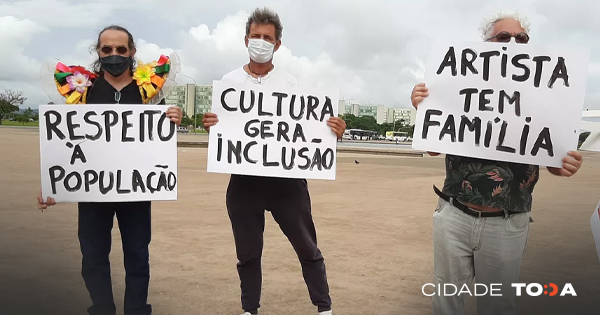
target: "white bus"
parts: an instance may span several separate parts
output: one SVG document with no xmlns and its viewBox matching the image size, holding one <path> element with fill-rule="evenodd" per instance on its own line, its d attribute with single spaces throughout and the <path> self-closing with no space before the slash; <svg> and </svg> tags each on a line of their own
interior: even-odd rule
<svg viewBox="0 0 600 315">
<path fill-rule="evenodd" d="M 346 129 L 342 137 L 342 139 L 355 140 L 371 140 L 376 139 L 377 135 L 376 131 L 363 130 L 359 129 Z"/>
<path fill-rule="evenodd" d="M 401 142 L 406 142 L 412 140 L 407 132 L 403 132 L 387 131 L 386 134 L 386 140 L 390 141 Z"/>
</svg>

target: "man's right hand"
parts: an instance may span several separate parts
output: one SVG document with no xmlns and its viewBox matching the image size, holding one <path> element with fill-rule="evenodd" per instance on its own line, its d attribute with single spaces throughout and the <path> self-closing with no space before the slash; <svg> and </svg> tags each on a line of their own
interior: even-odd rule
<svg viewBox="0 0 600 315">
<path fill-rule="evenodd" d="M 429 95 L 428 93 L 428 89 L 425 85 L 425 83 L 421 83 L 416 85 L 413 89 L 411 96 L 411 101 L 414 108 L 417 109 L 419 104 L 423 101 L 423 99 Z"/>
<path fill-rule="evenodd" d="M 411 94 L 411 102 L 415 109 L 418 109 L 418 105 L 422 102 L 424 98 L 428 96 L 428 89 L 425 84 L 426 83 L 420 83 L 415 86 Z M 440 153 L 427 151 L 427 153 L 431 156 L 436 156 L 440 155 Z"/>
<path fill-rule="evenodd" d="M 205 130 L 208 132 L 210 132 L 210 127 L 211 127 L 217 124 L 219 120 L 218 119 L 217 115 L 213 113 L 205 113 L 203 116 L 202 122 Z"/>
<path fill-rule="evenodd" d="M 47 197 L 45 204 L 42 196 L 42 192 L 40 191 L 37 197 L 38 204 L 37 205 L 38 209 L 44 211 L 42 210 L 47 209 L 48 206 L 52 206 L 56 204 L 56 203 L 55 199 L 51 197 Z"/>
</svg>

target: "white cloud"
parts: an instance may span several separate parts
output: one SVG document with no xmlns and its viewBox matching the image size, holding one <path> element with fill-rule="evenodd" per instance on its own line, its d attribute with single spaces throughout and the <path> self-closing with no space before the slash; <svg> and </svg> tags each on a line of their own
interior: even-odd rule
<svg viewBox="0 0 600 315">
<path fill-rule="evenodd" d="M 422 80 L 423 68 L 431 43 L 442 40 L 451 41 L 480 40 L 478 29 L 482 18 L 500 9 L 515 9 L 528 16 L 532 27 L 532 43 L 586 46 L 592 48 L 592 62 L 589 69 L 587 107 L 600 108 L 600 44 L 595 33 L 600 27 L 600 20 L 594 16 L 600 9 L 600 2 L 589 0 L 575 0 L 567 7 L 562 0 L 507 0 L 500 2 L 425 0 L 417 2 L 374 0 L 301 0 L 292 1 L 266 0 L 260 3 L 272 8 L 280 15 L 284 26 L 282 47 L 275 55 L 275 65 L 289 70 L 305 84 L 338 88 L 343 98 L 407 108 L 412 85 Z M 89 64 L 94 57 L 87 48 L 94 43 L 98 31 L 108 24 L 123 22 L 135 36 L 138 47 L 137 57 L 146 62 L 157 59 L 160 54 L 177 53 L 181 60 L 182 74 L 190 76 L 199 84 L 207 84 L 249 61 L 243 40 L 248 12 L 256 7 L 241 0 L 215 2 L 174 0 L 168 3 L 158 0 L 92 0 L 86 1 L 30 0 L 2 2 L 0 8 L 0 30 L 0 63 L 5 66 L 0 74 L 1 88 L 14 88 L 32 85 L 45 61 L 57 57 L 69 64 Z M 38 90 L 28 87 L 26 91 L 30 99 L 48 99 Z M 177 80 L 187 84 L 191 80 L 181 75 Z"/>
<path fill-rule="evenodd" d="M 39 24 L 51 27 L 54 26 L 58 27 L 77 28 L 88 26 L 94 26 L 101 22 L 107 18 L 112 8 L 104 4 L 100 1 L 80 1 L 74 2 L 54 0 L 32 0 L 30 1 L 20 1 L 0 4 L 0 11 L 4 15 L 11 15 L 21 19 L 30 19 Z"/>
<path fill-rule="evenodd" d="M 39 69 L 39 63 L 31 58 L 25 53 L 25 46 L 29 45 L 34 35 L 38 33 L 47 32 L 46 28 L 35 23 L 29 20 L 20 20 L 10 16 L 0 17 L 0 28 L 3 32 L 0 32 L 0 70 L 0 80 L 30 80 Z"/>
<path fill-rule="evenodd" d="M 29 47 L 34 36 L 41 33 L 47 33 L 48 29 L 27 19 L 20 19 L 10 16 L 0 16 L 0 49 L 0 83 L 0 87 L 5 88 L 21 90 L 24 92 L 25 96 L 33 101 L 41 99 L 45 96 L 37 87 L 41 71 L 41 63 L 27 55 L 25 47 Z"/>
<path fill-rule="evenodd" d="M 228 16 L 218 23 L 216 27 L 213 31 L 210 31 L 208 26 L 204 24 L 197 27 L 192 27 L 189 32 L 190 36 L 199 42 L 204 43 L 208 42 L 213 44 L 218 51 L 234 50 L 235 51 L 242 51 L 243 46 L 238 45 L 244 39 L 245 25 L 248 13 L 241 11 L 232 16 Z"/>
<path fill-rule="evenodd" d="M 135 57 L 142 62 L 147 63 L 158 59 L 160 55 L 164 55 L 168 56 L 174 52 L 174 50 L 170 48 L 162 48 L 155 44 L 147 41 L 143 39 L 138 39 L 136 46 L 137 51 Z"/>
</svg>

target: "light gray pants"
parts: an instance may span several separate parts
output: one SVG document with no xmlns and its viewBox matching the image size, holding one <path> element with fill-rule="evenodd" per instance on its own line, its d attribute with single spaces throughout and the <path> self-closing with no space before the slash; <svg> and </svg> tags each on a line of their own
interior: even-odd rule
<svg viewBox="0 0 600 315">
<path fill-rule="evenodd" d="M 518 283 L 521 263 L 528 236 L 530 213 L 511 215 L 508 219 L 501 217 L 478 218 L 469 215 L 440 198 L 433 216 L 434 269 L 436 289 L 445 283 L 455 285 L 459 291 L 464 284 L 470 285 L 475 277 L 475 283 L 486 285 L 489 289 L 491 283 L 501 283 L 502 290 L 493 292 L 502 296 L 490 296 L 489 292 L 483 296 L 477 296 L 477 315 L 515 315 L 515 290 L 510 283 Z M 440 296 L 433 295 L 433 315 L 459 315 L 464 314 L 465 295 Z M 472 285 L 470 292 L 474 294 Z"/>
</svg>

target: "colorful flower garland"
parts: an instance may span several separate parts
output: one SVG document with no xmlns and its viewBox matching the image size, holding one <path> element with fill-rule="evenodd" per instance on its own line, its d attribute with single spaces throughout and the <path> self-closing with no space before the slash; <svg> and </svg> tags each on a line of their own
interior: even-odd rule
<svg viewBox="0 0 600 315">
<path fill-rule="evenodd" d="M 161 56 L 158 61 L 154 61 L 148 64 L 139 63 L 133 75 L 133 77 L 136 81 L 142 96 L 143 103 L 148 103 L 153 97 L 157 95 L 159 91 L 163 86 L 170 72 L 171 64 L 169 57 L 162 55 Z"/>
<path fill-rule="evenodd" d="M 54 75 L 54 79 L 59 93 L 66 98 L 66 104 L 86 104 L 87 91 L 88 87 L 92 85 L 91 81 L 97 77 L 97 75 L 80 66 L 75 66 L 69 67 L 59 62 L 56 67 Z"/>
<path fill-rule="evenodd" d="M 98 75 L 91 72 L 80 66 L 73 66 L 69 67 L 60 62 L 56 66 L 54 74 L 54 79 L 58 90 L 61 95 L 66 98 L 66 104 L 85 104 L 86 102 L 88 88 L 92 85 L 92 81 L 97 78 Z M 133 79 L 137 82 L 143 103 L 147 104 L 159 93 L 168 77 L 171 67 L 171 62 L 169 57 L 162 55 L 159 60 L 146 64 L 140 62 L 133 75 Z"/>
</svg>

